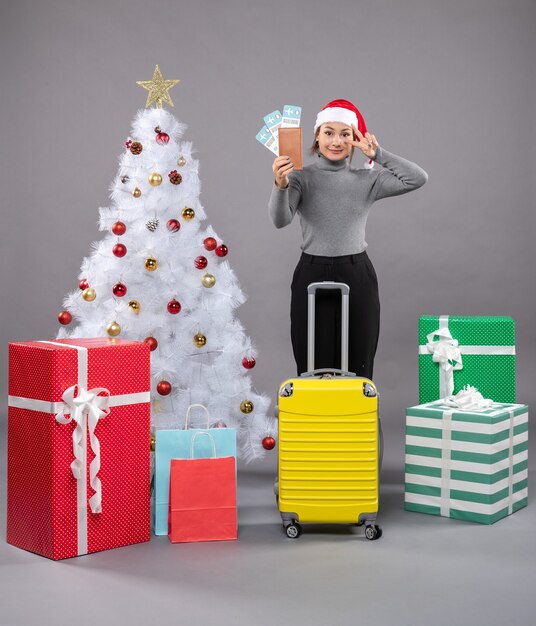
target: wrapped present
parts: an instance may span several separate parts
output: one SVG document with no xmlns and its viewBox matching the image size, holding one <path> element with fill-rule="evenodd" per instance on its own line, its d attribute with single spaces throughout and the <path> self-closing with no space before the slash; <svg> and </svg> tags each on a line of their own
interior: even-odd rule
<svg viewBox="0 0 536 626">
<path fill-rule="evenodd" d="M 515 349 L 515 322 L 510 316 L 444 316 L 424 316 L 419 319 L 419 404 L 426 403 L 455 394 L 468 384 L 476 386 L 483 395 L 497 402 L 512 403 L 516 402 Z"/>
<path fill-rule="evenodd" d="M 456 396 L 409 408 L 406 413 L 405 510 L 488 524 L 491 524 L 527 505 L 528 489 L 528 405 L 500 403 L 490 401 L 465 402 L 472 393 L 463 390 Z"/>
<path fill-rule="evenodd" d="M 150 540 L 150 352 L 148 344 L 116 339 L 98 338 L 10 343 L 9 352 L 7 542 L 55 560 Z"/>
<path fill-rule="evenodd" d="M 191 437 L 189 458 L 171 460 L 170 467 L 169 498 L 169 538 L 171 542 L 182 542 L 232 540 L 237 538 L 236 483 L 236 460 L 234 456 L 217 457 L 214 432 L 198 431 Z M 211 456 L 207 458 L 196 458 L 196 441 L 202 438 L 208 439 L 211 446 Z"/>
<path fill-rule="evenodd" d="M 214 444 L 216 457 L 236 457 L 236 430 L 231 428 L 209 428 L 210 416 L 205 406 L 200 404 L 194 404 L 188 407 L 184 425 L 184 429 L 160 430 L 156 432 L 155 453 L 155 524 L 154 529 L 155 535 L 167 535 L 169 531 L 168 523 L 169 511 L 170 479 L 170 464 L 172 459 L 189 459 L 192 440 L 199 433 L 209 433 L 211 437 L 209 441 L 205 436 L 196 444 L 196 456 L 200 458 L 207 458 L 213 456 L 211 440 Z M 189 418 L 192 408 L 199 408 L 204 410 L 207 420 L 205 429 L 189 428 Z"/>
</svg>

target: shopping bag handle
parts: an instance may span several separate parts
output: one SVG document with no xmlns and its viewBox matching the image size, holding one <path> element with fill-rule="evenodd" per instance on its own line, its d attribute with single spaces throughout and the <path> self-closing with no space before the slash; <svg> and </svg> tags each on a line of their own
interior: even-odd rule
<svg viewBox="0 0 536 626">
<path fill-rule="evenodd" d="M 186 414 L 185 426 L 185 430 L 189 429 L 188 428 L 188 422 L 190 414 L 190 410 L 195 407 L 199 407 L 204 409 L 206 413 L 207 417 L 207 426 L 205 427 L 209 428 L 210 416 L 208 410 L 205 405 L 199 404 L 193 404 L 188 407 Z"/>
<path fill-rule="evenodd" d="M 211 443 L 212 453 L 213 457 L 216 457 L 216 449 L 215 442 L 213 437 L 210 433 L 203 431 L 199 431 L 201 432 L 196 432 L 193 436 L 191 440 L 190 449 L 190 458 L 193 459 L 195 450 L 194 451 L 195 442 L 197 437 L 205 435 L 209 437 Z"/>
</svg>

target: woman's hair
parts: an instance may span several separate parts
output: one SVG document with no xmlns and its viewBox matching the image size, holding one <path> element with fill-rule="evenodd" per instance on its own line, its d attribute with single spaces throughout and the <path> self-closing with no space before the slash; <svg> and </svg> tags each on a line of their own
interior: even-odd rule
<svg viewBox="0 0 536 626">
<path fill-rule="evenodd" d="M 320 154 L 318 144 L 318 136 L 321 129 L 321 125 L 317 130 L 315 134 L 313 142 L 310 148 L 309 153 L 312 157 L 316 154 L 318 155 Z M 349 165 L 351 165 L 353 156 L 354 154 L 355 148 L 353 145 L 349 156 Z"/>
</svg>

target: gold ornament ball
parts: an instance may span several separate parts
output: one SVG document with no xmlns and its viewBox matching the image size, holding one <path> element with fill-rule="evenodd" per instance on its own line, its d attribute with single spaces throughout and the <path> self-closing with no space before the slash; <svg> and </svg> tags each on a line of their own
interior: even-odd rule
<svg viewBox="0 0 536 626">
<path fill-rule="evenodd" d="M 206 345 L 207 341 L 206 336 L 201 333 L 197 333 L 194 337 L 194 345 L 197 347 L 202 347 Z"/>
<path fill-rule="evenodd" d="M 186 164 L 186 160 L 183 155 L 180 155 L 179 160 L 178 158 L 177 164 L 181 167 L 182 167 Z"/>
<path fill-rule="evenodd" d="M 116 321 L 109 323 L 106 329 L 108 334 L 113 337 L 114 337 L 120 334 L 121 330 L 120 326 Z"/>
<path fill-rule="evenodd" d="M 90 288 L 83 289 L 82 296 L 84 300 L 89 302 L 94 301 L 96 297 L 96 293 L 94 289 Z"/>
<path fill-rule="evenodd" d="M 183 219 L 190 221 L 195 218 L 195 213 L 194 209 L 187 207 L 183 209 L 182 214 Z"/>
<path fill-rule="evenodd" d="M 151 173 L 148 180 L 150 184 L 151 185 L 155 187 L 160 185 L 162 182 L 162 177 L 159 173 L 155 172 L 154 172 L 152 173 Z"/>
<path fill-rule="evenodd" d="M 139 302 L 135 300 L 132 300 L 128 302 L 128 305 L 131 310 L 137 314 L 139 314 L 141 307 Z"/>
<path fill-rule="evenodd" d="M 155 451 L 156 440 L 154 435 L 151 435 L 150 440 L 150 451 L 153 452 Z"/>
<path fill-rule="evenodd" d="M 137 187 L 136 187 L 132 193 L 132 194 L 135 198 L 139 198 L 142 194 L 141 190 Z"/>
<path fill-rule="evenodd" d="M 150 257 L 145 260 L 145 268 L 149 271 L 154 271 L 156 270 L 158 266 L 158 261 L 154 258 Z"/>
<path fill-rule="evenodd" d="M 252 412 L 254 408 L 254 404 L 250 401 L 249 400 L 245 400 L 240 404 L 240 408 L 243 413 L 248 414 Z"/>
<path fill-rule="evenodd" d="M 209 288 L 213 287 L 214 286 L 216 282 L 216 278 L 212 274 L 208 273 L 202 277 L 201 281 L 204 287 Z"/>
</svg>

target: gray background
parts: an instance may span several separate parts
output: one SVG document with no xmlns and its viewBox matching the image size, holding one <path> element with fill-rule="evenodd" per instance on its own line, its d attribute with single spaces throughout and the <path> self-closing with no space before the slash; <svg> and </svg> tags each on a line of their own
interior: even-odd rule
<svg viewBox="0 0 536 626">
<path fill-rule="evenodd" d="M 167 540 L 56 564 L 1 545 L 4 624 L 34 624 L 38 611 L 45 623 L 69 624 L 75 583 L 95 584 L 100 596 L 97 612 L 103 623 L 189 622 L 202 624 L 269 623 L 292 619 L 296 623 L 347 624 L 361 618 L 387 624 L 499 623 L 528 624 L 534 607 L 534 506 L 488 528 L 402 512 L 404 408 L 418 402 L 417 321 L 420 314 L 510 314 L 517 322 L 518 401 L 535 405 L 534 245 L 535 82 L 534 77 L 536 6 L 532 0 L 377 0 L 373 2 L 297 0 L 197 2 L 94 0 L 16 0 L 0 8 L 1 128 L 1 382 L 5 392 L 6 342 L 54 337 L 64 294 L 76 285 L 80 264 L 94 240 L 102 238 L 96 226 L 98 206 L 108 206 L 108 187 L 136 111 L 144 106 L 146 94 L 134 81 L 150 79 L 156 62 L 166 77 L 182 80 L 171 92 L 175 115 L 189 126 L 185 139 L 193 141 L 200 161 L 201 197 L 211 223 L 230 248 L 229 258 L 249 299 L 238 314 L 260 350 L 254 375 L 256 389 L 274 396 L 280 381 L 295 373 L 289 338 L 289 284 L 299 253 L 299 224 L 277 231 L 268 219 L 266 205 L 272 182 L 270 153 L 254 140 L 264 114 L 285 104 L 302 104 L 305 145 L 309 144 L 316 112 L 334 97 L 355 101 L 381 145 L 424 166 L 430 181 L 420 191 L 375 204 L 367 228 L 368 250 L 379 277 L 383 321 L 374 379 L 381 391 L 386 445 L 382 503 L 384 538 L 367 544 L 348 530 L 312 531 L 290 546 L 281 534 L 270 488 L 276 453 L 240 472 L 240 542 L 167 547 Z M 33 584 L 35 591 L 22 601 L 23 589 Z M 67 597 L 60 602 L 57 589 L 62 587 Z M 2 502 L 5 481 L 2 461 Z"/>
</svg>

